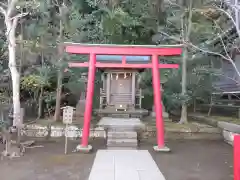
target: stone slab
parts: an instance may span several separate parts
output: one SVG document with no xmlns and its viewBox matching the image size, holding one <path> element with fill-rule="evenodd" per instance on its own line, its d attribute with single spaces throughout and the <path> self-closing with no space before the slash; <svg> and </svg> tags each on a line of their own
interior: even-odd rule
<svg viewBox="0 0 240 180">
<path fill-rule="evenodd" d="M 165 179 L 149 152 L 146 150 L 98 150 L 88 180 L 165 180 Z"/>
<path fill-rule="evenodd" d="M 135 139 L 108 139 L 107 144 L 107 146 L 123 147 L 130 147 L 128 146 L 133 147 L 137 147 L 138 145 L 138 141 Z"/>
<path fill-rule="evenodd" d="M 136 150 L 136 147 L 113 147 L 115 146 L 112 147 L 110 146 L 106 148 L 109 150 Z"/>
<path fill-rule="evenodd" d="M 225 130 L 230 131 L 234 133 L 240 133 L 240 125 L 235 124 L 222 121 L 219 121 L 218 123 L 218 127 L 219 127 Z"/>
<path fill-rule="evenodd" d="M 102 118 L 101 118 L 98 124 L 98 126 L 106 128 L 111 128 L 112 130 L 116 129 L 116 130 L 121 128 L 127 130 L 133 130 L 144 129 L 145 127 L 145 125 L 141 122 L 139 118 L 116 118 L 108 117 L 104 117 Z"/>
<path fill-rule="evenodd" d="M 131 131 L 127 132 L 123 132 L 119 131 L 121 132 L 117 131 L 108 131 L 107 135 L 109 139 L 110 138 L 136 138 L 137 140 L 137 132 Z"/>
</svg>

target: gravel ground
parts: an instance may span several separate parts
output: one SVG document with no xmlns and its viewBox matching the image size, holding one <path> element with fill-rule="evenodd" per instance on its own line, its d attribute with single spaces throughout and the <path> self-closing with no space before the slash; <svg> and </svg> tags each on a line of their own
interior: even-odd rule
<svg viewBox="0 0 240 180">
<path fill-rule="evenodd" d="M 222 142 L 214 141 L 172 141 L 167 143 L 172 150 L 172 153 L 156 153 L 152 151 L 152 143 L 142 142 L 140 149 L 148 149 L 161 170 L 165 176 L 167 180 L 232 180 L 232 167 L 233 163 L 232 156 L 232 147 L 229 146 Z M 64 143 L 63 142 L 41 143 L 45 147 L 41 148 L 28 149 L 24 157 L 18 158 L 11 160 L 5 159 L 0 162 L 0 168 L 1 180 L 78 180 L 87 180 L 95 156 L 96 150 L 89 154 L 84 154 L 76 153 L 78 154 L 69 153 L 69 155 L 64 155 Z M 102 140 L 96 139 L 91 143 L 95 149 L 104 149 L 104 141 Z M 73 149 L 77 144 L 73 142 L 69 144 L 69 149 Z"/>
</svg>

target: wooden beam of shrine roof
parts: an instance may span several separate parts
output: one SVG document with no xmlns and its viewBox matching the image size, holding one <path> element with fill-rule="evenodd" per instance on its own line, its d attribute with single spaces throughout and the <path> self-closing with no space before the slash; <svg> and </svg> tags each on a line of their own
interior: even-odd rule
<svg viewBox="0 0 240 180">
<path fill-rule="evenodd" d="M 87 54 L 106 55 L 144 55 L 149 56 L 153 55 L 166 56 L 172 56 L 181 55 L 182 53 L 182 45 L 170 45 L 156 46 L 150 45 L 152 46 L 142 45 L 119 45 L 99 44 L 89 44 L 69 43 L 64 43 L 65 49 L 67 53 L 78 54 Z"/>
</svg>

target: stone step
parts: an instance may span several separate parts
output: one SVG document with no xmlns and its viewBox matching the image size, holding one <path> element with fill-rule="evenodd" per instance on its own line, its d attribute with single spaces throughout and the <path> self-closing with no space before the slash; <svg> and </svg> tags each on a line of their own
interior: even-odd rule
<svg viewBox="0 0 240 180">
<path fill-rule="evenodd" d="M 137 139 L 137 132 L 131 131 L 127 132 L 115 131 L 108 131 L 107 136 L 108 138 L 112 138 L 117 139 L 122 138 L 133 139 L 131 138 Z"/>
<path fill-rule="evenodd" d="M 139 141 L 135 138 L 108 138 L 107 141 L 112 142 L 116 141 L 119 142 L 123 141 L 124 142 L 129 142 L 133 141 L 131 142 Z"/>
<path fill-rule="evenodd" d="M 118 114 L 114 113 L 116 114 L 111 114 L 110 117 L 121 118 L 129 118 L 131 116 L 128 114 L 119 114 L 121 113 Z"/>
<path fill-rule="evenodd" d="M 130 130 L 119 128 L 115 128 L 117 129 L 110 129 L 109 128 L 108 133 L 124 133 L 122 134 L 129 133 L 136 133 L 138 132 L 134 130 Z"/>
<path fill-rule="evenodd" d="M 107 144 L 107 146 L 116 147 L 136 147 L 138 146 L 138 142 L 137 139 L 117 139 L 111 140 L 113 139 L 108 139 Z"/>
<path fill-rule="evenodd" d="M 110 142 L 121 143 L 136 143 L 139 141 L 136 139 L 128 139 L 124 138 L 126 139 L 109 139 L 106 141 Z"/>
<path fill-rule="evenodd" d="M 107 147 L 108 150 L 136 150 L 136 147 L 113 147 L 109 146 L 111 147 Z"/>
<path fill-rule="evenodd" d="M 107 145 L 107 148 L 122 149 L 129 148 L 133 149 L 137 149 L 138 147 L 138 145 L 132 145 L 123 144 L 119 145 Z"/>
<path fill-rule="evenodd" d="M 119 124 L 117 125 L 118 124 L 110 126 L 109 125 L 108 129 L 114 131 L 118 131 L 116 130 L 122 131 L 130 129 L 128 130 L 130 131 L 134 131 L 135 129 L 135 127 L 130 125 Z"/>
</svg>

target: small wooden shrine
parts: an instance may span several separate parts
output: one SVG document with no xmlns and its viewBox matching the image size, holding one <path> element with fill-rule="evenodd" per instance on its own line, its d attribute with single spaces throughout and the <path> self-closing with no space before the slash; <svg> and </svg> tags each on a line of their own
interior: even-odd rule
<svg viewBox="0 0 240 180">
<path fill-rule="evenodd" d="M 118 110 L 122 110 L 126 111 L 130 109 L 141 109 L 142 99 L 143 98 L 141 89 L 139 87 L 139 79 L 140 77 L 138 71 L 130 70 L 129 71 L 125 70 L 113 70 L 109 69 L 111 70 L 105 70 L 102 75 L 102 87 L 100 91 L 100 109 L 113 108 L 118 111 Z"/>
<path fill-rule="evenodd" d="M 102 86 L 100 90 L 100 106 L 97 111 L 99 115 L 108 116 L 141 117 L 144 115 L 148 114 L 148 110 L 142 109 L 142 100 L 143 96 L 141 88 L 139 86 L 141 76 L 140 75 L 141 69 L 129 69 L 107 68 L 101 68 L 102 72 L 102 77 L 101 75 L 102 82 Z M 114 56 L 100 55 L 96 57 L 98 61 L 118 62 L 122 62 L 122 56 Z M 148 62 L 150 58 L 146 56 L 127 56 L 126 61 L 130 62 L 139 63 Z"/>
</svg>

